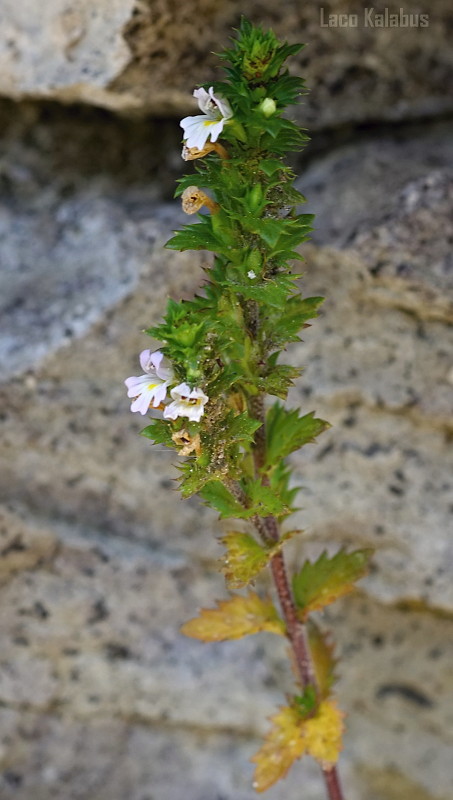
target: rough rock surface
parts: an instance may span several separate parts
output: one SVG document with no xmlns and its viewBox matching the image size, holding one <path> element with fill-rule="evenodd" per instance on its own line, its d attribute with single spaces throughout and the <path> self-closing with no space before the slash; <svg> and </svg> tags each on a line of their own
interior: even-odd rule
<svg viewBox="0 0 453 800">
<path fill-rule="evenodd" d="M 130 60 L 130 51 L 123 35 L 123 29 L 130 19 L 134 9 L 134 0 L 113 0 L 104 4 L 87 0 L 78 1 L 77 5 L 59 0 L 38 4 L 31 2 L 16 3 L 12 0 L 2 0 L 1 9 L 3 22 L 0 55 L 1 75 L 0 93 L 18 99 L 33 96 L 44 99 L 55 98 L 65 101 L 81 100 L 100 104 L 115 105 L 114 96 L 106 103 L 106 89 L 111 81 L 126 68 Z"/>
<path fill-rule="evenodd" d="M 200 605 L 224 594 L 221 577 L 182 558 L 165 561 L 148 546 L 85 531 L 84 535 L 59 527 L 59 547 L 50 561 L 12 577 L 1 589 L 0 640 L 3 654 L 0 669 L 2 796 L 26 800 L 33 785 L 34 795 L 43 800 L 120 796 L 169 798 L 177 797 L 183 783 L 192 800 L 217 796 L 251 800 L 251 766 L 246 764 L 267 724 L 265 718 L 291 684 L 283 641 L 270 635 L 213 647 L 184 639 L 178 634 L 178 625 Z M 351 776 L 353 800 L 361 800 L 361 766 L 370 765 L 369 742 L 379 742 L 372 765 L 376 772 L 406 772 L 427 792 L 435 775 L 437 796 L 448 796 L 450 756 L 448 696 L 452 689 L 450 621 L 422 613 L 389 611 L 379 604 L 359 596 L 330 610 L 325 621 L 335 629 L 342 656 L 342 677 L 339 688 L 351 714 L 344 771 Z M 285 785 L 285 797 L 298 798 L 301 774 L 307 782 L 306 797 L 311 800 L 323 797 L 316 771 L 305 765 L 294 771 Z M 392 793 L 374 792 L 368 783 L 369 800 L 393 799 Z M 282 790 L 279 786 L 268 795 L 276 800 Z"/>
<path fill-rule="evenodd" d="M 217 53 L 244 12 L 252 21 L 271 26 L 279 36 L 309 43 L 293 66 L 306 75 L 309 88 L 317 87 L 301 115 L 311 128 L 334 127 L 347 123 L 431 116 L 453 109 L 451 93 L 453 63 L 448 43 L 450 8 L 448 0 L 436 0 L 429 5 L 429 27 L 392 27 L 366 25 L 365 14 L 366 4 L 358 3 L 356 8 L 346 7 L 342 0 L 327 0 L 321 4 L 286 0 L 277 5 L 271 0 L 249 0 L 240 7 L 225 0 L 191 0 L 183 3 L 165 0 L 116 0 L 112 2 L 85 0 L 75 5 L 67 0 L 47 0 L 43 6 L 30 0 L 18 4 L 10 0 L 1 0 L 2 17 L 6 20 L 0 35 L 0 94 L 17 99 L 46 98 L 69 102 L 77 100 L 123 111 L 158 114 L 185 113 L 190 107 L 189 96 L 195 85 L 214 76 L 212 51 Z M 321 7 L 326 19 L 330 15 L 358 11 L 358 26 L 331 27 L 321 24 Z M 372 5 L 376 12 L 400 13 L 400 2 L 380 0 Z"/>
<path fill-rule="evenodd" d="M 78 113 L 78 137 L 74 138 L 74 118 L 69 114 L 59 114 L 53 107 L 26 105 L 19 113 L 13 104 L 4 102 L 0 107 L 0 240 L 2 244 L 2 286 L 0 308 L 4 329 L 0 342 L 0 362 L 3 379 L 35 366 L 44 355 L 83 333 L 110 308 L 131 292 L 148 261 L 156 236 L 162 237 L 162 226 L 157 222 L 156 203 L 159 192 L 156 182 L 156 169 L 162 174 L 164 189 L 171 156 L 158 141 L 163 132 L 168 145 L 175 131 L 175 125 L 162 125 L 157 136 L 155 123 L 143 122 L 136 126 L 127 121 L 118 121 L 89 110 Z"/>
<path fill-rule="evenodd" d="M 169 253 L 160 246 L 181 215 L 176 205 L 161 205 L 132 162 L 116 177 L 117 156 L 102 156 L 99 171 L 88 161 L 79 178 L 69 164 L 53 163 L 48 128 L 38 121 L 35 136 L 10 137 L 2 154 L 1 213 L 6 276 L 2 283 L 10 303 L 1 387 L 0 499 L 2 503 L 0 594 L 0 789 L 7 800 L 121 800 L 170 800 L 183 795 L 190 800 L 252 800 L 250 757 L 273 709 L 291 683 L 282 641 L 270 635 L 210 647 L 179 636 L 179 624 L 226 591 L 213 563 L 219 554 L 216 516 L 194 500 L 182 503 L 174 492 L 172 458 L 136 435 L 143 421 L 130 414 L 122 380 L 138 368 L 136 354 L 146 344 L 141 330 L 159 318 L 166 296 L 189 295 L 199 283 L 204 255 Z M 375 567 L 357 596 L 330 609 L 323 621 L 335 630 L 342 661 L 339 689 L 349 726 L 342 768 L 351 800 L 445 800 L 451 792 L 452 593 L 451 498 L 451 264 L 448 244 L 453 208 L 448 170 L 448 130 L 435 128 L 411 142 L 378 141 L 340 150 L 310 165 L 301 183 L 322 220 L 314 244 L 306 247 L 305 293 L 328 295 L 323 313 L 290 356 L 308 367 L 291 401 L 330 419 L 335 427 L 295 460 L 303 488 L 300 521 L 307 533 L 292 545 L 293 555 L 343 544 L 376 547 Z M 302 779 L 306 800 L 324 798 L 317 770 L 306 763 L 293 771 L 284 786 L 287 800 L 299 798 Z M 54 164 L 51 181 L 44 180 L 50 162 Z M 282 785 L 267 796 L 281 798 Z"/>
</svg>

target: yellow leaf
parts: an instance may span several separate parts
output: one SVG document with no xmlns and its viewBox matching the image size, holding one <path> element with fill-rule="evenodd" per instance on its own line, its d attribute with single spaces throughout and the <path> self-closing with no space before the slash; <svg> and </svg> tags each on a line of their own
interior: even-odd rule
<svg viewBox="0 0 453 800">
<path fill-rule="evenodd" d="M 266 737 L 263 745 L 251 760 L 256 764 L 253 786 L 258 793 L 266 790 L 286 775 L 292 764 L 303 755 L 306 749 L 306 743 L 303 728 L 303 721 L 298 711 L 290 707 L 282 707 L 278 713 L 271 718 L 273 725 Z"/>
<path fill-rule="evenodd" d="M 334 655 L 335 646 L 331 639 L 330 633 L 324 633 L 312 619 L 308 619 L 308 634 L 310 650 L 315 669 L 316 677 L 320 692 L 322 698 L 327 697 L 336 678 L 335 671 L 337 660 Z"/>
<path fill-rule="evenodd" d="M 246 635 L 264 631 L 285 635 L 285 627 L 274 606 L 270 600 L 263 600 L 256 593 L 250 592 L 247 596 L 235 596 L 229 600 L 219 601 L 216 609 L 203 609 L 198 617 L 188 621 L 181 627 L 181 632 L 190 637 L 212 642 L 241 638 Z"/>
<path fill-rule="evenodd" d="M 268 733 L 261 748 L 251 759 L 256 765 L 253 787 L 259 792 L 263 792 L 285 776 L 294 762 L 305 754 L 309 754 L 323 765 L 331 765 L 337 762 L 342 743 L 343 723 L 343 716 L 333 700 L 322 700 L 314 715 L 304 718 L 299 709 L 293 706 L 282 707 L 276 715 L 271 718 L 273 726 Z"/>
<path fill-rule="evenodd" d="M 342 744 L 343 722 L 343 715 L 338 708 L 335 702 L 331 700 L 323 700 L 320 705 L 315 716 L 308 719 L 304 722 L 304 729 L 306 748 L 307 753 L 323 764 L 334 764 L 338 759 Z"/>
<path fill-rule="evenodd" d="M 224 574 L 229 588 L 239 588 L 250 582 L 266 565 L 269 555 L 265 548 L 260 545 L 250 534 L 233 531 L 223 536 L 220 540 L 225 546 L 227 551 L 221 560 L 221 570 Z"/>
<path fill-rule="evenodd" d="M 221 564 L 221 570 L 224 574 L 229 588 L 240 588 L 251 582 L 259 573 L 276 553 L 280 551 L 284 544 L 299 531 L 291 531 L 282 535 L 279 541 L 273 544 L 263 545 L 258 543 L 250 534 L 236 531 L 230 531 L 219 540 L 226 546 L 226 552 L 220 560 Z"/>
</svg>

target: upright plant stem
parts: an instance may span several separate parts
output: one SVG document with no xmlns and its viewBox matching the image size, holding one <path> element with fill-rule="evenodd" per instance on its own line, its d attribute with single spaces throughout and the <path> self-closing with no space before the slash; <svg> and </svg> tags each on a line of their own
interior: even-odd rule
<svg viewBox="0 0 453 800">
<path fill-rule="evenodd" d="M 324 778 L 326 786 L 328 792 L 329 800 L 344 800 L 340 783 L 339 778 L 338 772 L 335 766 L 334 766 L 327 769 L 323 769 Z"/>
<path fill-rule="evenodd" d="M 311 685 L 318 694 L 318 686 L 313 661 L 311 656 L 306 627 L 298 618 L 295 603 L 289 582 L 283 554 L 280 552 L 271 559 L 270 568 L 287 628 L 287 633 L 294 655 L 303 688 Z M 265 421 L 264 394 L 252 398 L 251 411 L 254 417 L 262 422 L 262 426 L 257 432 L 255 440 L 254 454 L 255 466 L 258 471 L 263 464 L 265 457 L 266 438 Z M 329 800 L 344 800 L 337 769 L 335 766 L 323 768 L 323 775 Z M 261 534 L 263 525 L 269 538 L 278 541 L 280 537 L 279 526 L 275 517 L 270 516 L 261 520 L 257 528 Z"/>
</svg>

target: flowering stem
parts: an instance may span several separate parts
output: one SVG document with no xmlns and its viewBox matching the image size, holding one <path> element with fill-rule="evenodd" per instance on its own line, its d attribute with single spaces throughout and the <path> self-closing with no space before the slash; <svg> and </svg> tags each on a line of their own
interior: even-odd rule
<svg viewBox="0 0 453 800">
<path fill-rule="evenodd" d="M 293 512 L 297 488 L 293 488 L 287 457 L 330 427 L 313 413 L 302 414 L 278 401 L 265 410 L 265 398 L 269 395 L 284 401 L 299 370 L 278 360 L 290 342 L 300 341 L 299 333 L 317 313 L 322 297 L 303 297 L 296 288 L 292 262 L 297 256 L 296 248 L 309 237 L 314 216 L 296 211 L 303 198 L 294 185 L 295 173 L 285 162 L 287 152 L 301 150 L 308 136 L 282 114 L 304 91 L 303 81 L 289 73 L 284 62 L 302 46 L 279 42 L 274 35 L 243 20 L 234 47 L 223 52 L 228 80 L 193 92 L 202 113 L 180 121 L 184 132 L 183 160 L 196 161 L 194 174 L 181 177 L 177 191 L 184 211 L 198 220 L 176 232 L 165 246 L 173 250 L 208 250 L 215 255 L 203 291 L 191 300 L 169 301 L 163 322 L 145 331 L 163 344 L 161 352 L 142 351 L 140 361 L 144 374 L 126 379 L 132 410 L 145 415 L 150 407 L 163 408 L 162 417 L 153 418 L 142 434 L 191 458 L 180 465 L 182 495 L 186 498 L 199 493 L 206 504 L 220 512 L 221 518 L 247 520 L 259 536 L 234 530 L 226 533 L 222 569 L 231 588 L 251 584 L 268 561 L 297 677 L 296 693 L 272 720 L 274 726 L 253 760 L 256 765 L 254 787 L 262 792 L 283 777 L 290 765 L 304 753 L 315 758 L 321 765 L 329 800 L 344 800 L 334 764 L 341 748 L 342 714 L 331 697 L 335 663 L 328 640 L 313 621 L 306 625 L 306 615 L 350 591 L 354 582 L 365 574 L 371 551 L 364 549 L 305 562 L 290 580 L 282 549 L 288 537 L 280 532 L 279 522 Z M 252 591 L 247 597 L 236 595 L 183 626 L 184 633 L 210 642 L 272 629 L 276 611 L 270 601 L 262 612 L 263 599 Z"/>
</svg>

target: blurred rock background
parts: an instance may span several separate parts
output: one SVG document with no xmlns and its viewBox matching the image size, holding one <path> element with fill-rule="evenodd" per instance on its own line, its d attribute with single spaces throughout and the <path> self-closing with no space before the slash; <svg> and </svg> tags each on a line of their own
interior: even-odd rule
<svg viewBox="0 0 453 800">
<path fill-rule="evenodd" d="M 293 548 L 294 557 L 343 544 L 377 548 L 373 571 L 356 596 L 330 608 L 324 622 L 334 629 L 342 662 L 339 695 L 349 718 L 342 770 L 351 800 L 448 800 L 452 787 L 453 699 L 452 481 L 453 313 L 453 108 L 452 7 L 447 0 L 409 6 L 403 11 L 430 14 L 427 28 L 322 28 L 319 13 L 363 13 L 363 3 L 248 0 L 241 5 L 225 0 L 45 0 L 0 0 L 0 140 L 1 338 L 0 713 L 0 795 L 7 800 L 252 800 L 250 757 L 271 713 L 291 683 L 282 643 L 269 635 L 218 645 L 201 645 L 178 634 L 182 622 L 226 592 L 214 566 L 219 553 L 216 516 L 194 500 L 182 502 L 175 491 L 172 457 L 137 436 L 143 421 L 130 414 L 122 380 L 137 371 L 137 354 L 148 343 L 140 331 L 160 317 L 166 297 L 190 295 L 200 282 L 203 254 L 172 254 L 161 247 L 181 218 L 180 206 L 171 200 L 175 178 L 181 174 L 179 118 L 192 110 L 191 89 L 214 76 L 215 57 L 243 12 L 291 40 L 309 43 L 291 68 L 307 76 L 311 93 L 294 115 L 313 132 L 313 141 L 295 164 L 318 227 L 305 249 L 305 293 L 327 295 L 322 315 L 290 357 L 307 368 L 290 401 L 333 421 L 333 428 L 295 460 L 303 486 L 300 522 L 308 532 Z M 266 796 L 271 800 L 321 800 L 324 795 L 317 769 L 304 762 Z M 375 11 L 399 12 L 400 3 L 378 3 Z"/>
</svg>

